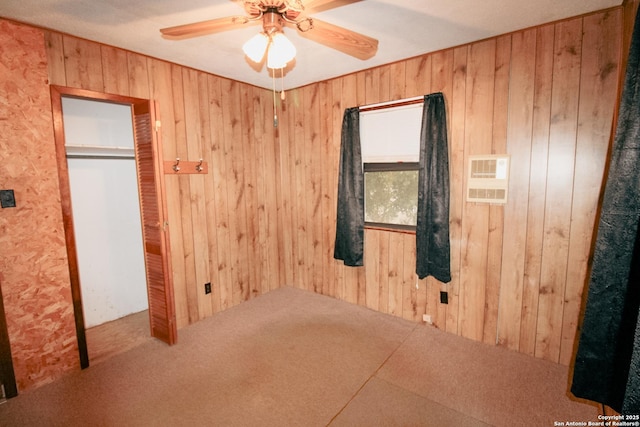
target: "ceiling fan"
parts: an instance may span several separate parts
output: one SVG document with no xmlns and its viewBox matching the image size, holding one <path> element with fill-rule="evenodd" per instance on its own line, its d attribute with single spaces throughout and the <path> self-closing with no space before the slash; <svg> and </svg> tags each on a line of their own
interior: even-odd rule
<svg viewBox="0 0 640 427">
<path fill-rule="evenodd" d="M 378 41 L 374 38 L 316 19 L 308 17 L 303 13 L 320 9 L 325 10 L 356 2 L 361 0 L 233 0 L 243 3 L 246 16 L 231 16 L 161 29 L 163 37 L 171 39 L 182 39 L 206 35 L 240 28 L 246 25 L 262 23 L 263 31 L 252 38 L 242 48 L 250 59 L 258 64 L 267 54 L 267 68 L 283 68 L 295 55 L 295 47 L 284 35 L 283 26 L 295 27 L 301 36 L 362 60 L 372 58 L 377 53 Z"/>
</svg>

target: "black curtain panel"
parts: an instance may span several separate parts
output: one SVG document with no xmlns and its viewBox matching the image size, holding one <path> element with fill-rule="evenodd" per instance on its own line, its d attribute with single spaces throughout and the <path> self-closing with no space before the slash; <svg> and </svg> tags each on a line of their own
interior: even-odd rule
<svg viewBox="0 0 640 427">
<path fill-rule="evenodd" d="M 640 300 L 639 256 L 640 181 L 640 24 L 637 15 L 621 101 L 617 128 L 614 140 L 597 231 L 587 297 L 577 353 L 575 359 L 572 392 L 575 396 L 603 403 L 624 414 L 640 414 L 640 327 L 638 316 Z"/>
<path fill-rule="evenodd" d="M 334 258 L 341 260 L 348 266 L 363 266 L 364 220 L 364 176 L 362 163 L 360 137 L 359 108 L 355 107 L 344 110 L 342 127 L 340 166 L 338 184 L 337 219 Z"/>
<path fill-rule="evenodd" d="M 417 257 L 416 262 L 416 273 L 420 279 L 424 278 L 430 275 L 445 283 L 451 281 L 450 264 L 449 205 L 450 192 L 446 110 L 445 101 L 441 92 L 424 96 L 424 103 L 420 144 L 417 223 L 416 232 Z"/>
</svg>

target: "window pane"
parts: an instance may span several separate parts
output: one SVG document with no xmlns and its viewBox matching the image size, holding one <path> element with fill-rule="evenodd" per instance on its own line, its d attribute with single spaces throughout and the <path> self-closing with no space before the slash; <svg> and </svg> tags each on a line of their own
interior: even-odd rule
<svg viewBox="0 0 640 427">
<path fill-rule="evenodd" d="M 403 171 L 365 172 L 365 222 L 369 222 L 415 226 L 417 215 L 418 175 L 418 170 Z"/>
</svg>

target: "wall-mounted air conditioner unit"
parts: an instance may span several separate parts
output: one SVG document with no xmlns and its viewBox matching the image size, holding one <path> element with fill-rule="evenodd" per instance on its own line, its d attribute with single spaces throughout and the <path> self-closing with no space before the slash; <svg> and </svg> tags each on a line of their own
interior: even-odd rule
<svg viewBox="0 0 640 427">
<path fill-rule="evenodd" d="M 469 157 L 469 162 L 466 198 L 467 202 L 476 202 L 498 204 L 503 204 L 507 203 L 509 170 L 509 155 L 475 155 Z"/>
</svg>

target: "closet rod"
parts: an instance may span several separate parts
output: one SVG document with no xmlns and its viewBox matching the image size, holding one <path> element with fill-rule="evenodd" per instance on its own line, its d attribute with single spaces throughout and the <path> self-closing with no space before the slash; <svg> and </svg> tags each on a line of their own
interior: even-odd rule
<svg viewBox="0 0 640 427">
<path fill-rule="evenodd" d="M 135 159 L 135 153 L 133 148 L 125 147 L 96 146 L 84 145 L 66 145 L 65 148 L 67 158 L 86 159 Z"/>
<path fill-rule="evenodd" d="M 67 154 L 66 157 L 68 159 L 110 159 L 119 160 L 117 159 L 124 160 L 135 160 L 135 155 L 107 155 L 85 154 Z"/>
</svg>

